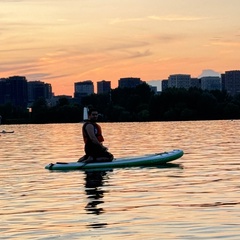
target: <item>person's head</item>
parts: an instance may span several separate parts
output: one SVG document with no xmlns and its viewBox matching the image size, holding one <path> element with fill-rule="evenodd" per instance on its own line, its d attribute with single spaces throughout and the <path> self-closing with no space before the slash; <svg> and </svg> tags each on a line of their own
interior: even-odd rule
<svg viewBox="0 0 240 240">
<path fill-rule="evenodd" d="M 89 120 L 94 121 L 96 121 L 98 117 L 98 111 L 96 109 L 92 108 L 88 110 L 88 116 Z"/>
</svg>

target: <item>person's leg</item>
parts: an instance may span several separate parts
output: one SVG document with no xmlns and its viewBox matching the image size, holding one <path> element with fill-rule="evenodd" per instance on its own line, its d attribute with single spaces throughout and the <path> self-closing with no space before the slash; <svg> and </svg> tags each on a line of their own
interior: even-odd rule
<svg viewBox="0 0 240 240">
<path fill-rule="evenodd" d="M 95 144 L 89 143 L 90 144 L 86 144 L 85 147 L 86 156 L 87 156 L 84 160 L 83 158 L 83 162 L 88 162 L 86 163 L 93 162 L 109 162 L 113 160 L 113 155 L 107 151 L 103 150 L 101 146 Z"/>
<path fill-rule="evenodd" d="M 102 152 L 100 156 L 96 158 L 96 161 L 99 162 L 109 162 L 113 161 L 113 157 L 114 158 L 112 154 L 106 151 Z"/>
<path fill-rule="evenodd" d="M 83 162 L 85 163 L 92 162 L 94 158 L 92 156 L 93 148 L 92 144 L 85 144 L 84 151 L 85 151 L 85 155 L 78 160 L 78 162 Z"/>
<path fill-rule="evenodd" d="M 77 162 L 81 162 L 85 161 L 88 157 L 89 156 L 85 155 L 80 158 L 79 159 Z"/>
<path fill-rule="evenodd" d="M 85 160 L 81 161 L 84 163 L 88 163 L 95 162 L 95 161 L 94 157 L 90 156 L 88 156 Z"/>
<path fill-rule="evenodd" d="M 111 160 L 107 157 L 97 157 L 96 160 L 96 162 L 110 162 Z"/>
</svg>

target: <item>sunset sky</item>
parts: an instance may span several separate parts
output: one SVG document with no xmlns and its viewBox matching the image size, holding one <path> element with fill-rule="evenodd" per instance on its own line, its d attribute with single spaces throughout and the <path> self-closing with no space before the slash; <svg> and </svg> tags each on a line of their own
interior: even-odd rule
<svg viewBox="0 0 240 240">
<path fill-rule="evenodd" d="M 118 87 L 118 80 L 123 77 L 139 77 L 145 81 L 166 79 L 171 74 L 189 74 L 193 77 L 198 77 L 203 70 L 210 69 L 218 73 L 222 73 L 228 70 L 240 70 L 240 0 L 88 0 L 0 0 L 0 78 L 16 75 L 25 76 L 28 81 L 37 80 L 52 84 L 53 91 L 56 95 L 63 94 L 73 95 L 75 82 L 90 80 L 94 82 L 105 80 L 112 81 L 112 88 Z"/>
</svg>

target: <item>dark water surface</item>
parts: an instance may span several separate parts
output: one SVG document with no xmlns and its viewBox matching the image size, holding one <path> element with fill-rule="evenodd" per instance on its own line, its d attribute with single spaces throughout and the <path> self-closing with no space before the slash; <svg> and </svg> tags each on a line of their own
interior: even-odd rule
<svg viewBox="0 0 240 240">
<path fill-rule="evenodd" d="M 134 168 L 116 169 L 105 172 L 87 172 L 81 171 L 59 172 L 52 172 L 45 170 L 44 166 L 51 162 L 62 161 L 76 161 L 83 153 L 83 143 L 81 135 L 81 124 L 23 125 L 0 125 L 1 130 L 16 131 L 12 134 L 0 134 L 0 166 L 1 170 L 0 179 L 1 186 L 0 193 L 0 239 L 106 239 L 205 239 L 240 239 L 240 150 L 240 121 L 229 121 L 164 122 L 138 123 L 101 123 L 105 139 L 105 144 L 115 157 L 134 156 L 141 154 L 155 153 L 175 149 L 183 149 L 185 153 L 183 157 L 164 167 Z"/>
</svg>

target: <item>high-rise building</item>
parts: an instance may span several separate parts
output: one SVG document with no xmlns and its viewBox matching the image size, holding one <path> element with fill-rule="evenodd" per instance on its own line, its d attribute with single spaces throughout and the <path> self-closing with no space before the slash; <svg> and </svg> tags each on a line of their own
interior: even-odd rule
<svg viewBox="0 0 240 240">
<path fill-rule="evenodd" d="M 227 90 L 225 88 L 225 74 L 221 74 L 221 85 L 222 91 L 223 91 Z"/>
<path fill-rule="evenodd" d="M 0 105 L 1 105 L 5 104 L 6 100 L 5 102 L 6 96 L 6 83 L 7 79 L 5 78 L 1 78 L 0 81 Z"/>
<path fill-rule="evenodd" d="M 32 81 L 28 82 L 28 101 L 30 104 L 39 99 L 40 98 L 42 98 L 46 100 L 50 100 L 52 97 L 53 96 L 51 84 L 46 83 L 39 81 Z"/>
<path fill-rule="evenodd" d="M 100 94 L 106 94 L 110 93 L 111 89 L 111 82 L 109 81 L 103 80 L 98 82 L 97 83 L 97 93 Z"/>
<path fill-rule="evenodd" d="M 74 97 L 79 100 L 81 101 L 81 97 L 82 98 L 86 96 L 90 95 L 94 93 L 94 86 L 92 81 L 90 80 L 85 80 L 87 81 L 78 82 L 74 83 L 75 92 L 74 93 Z"/>
<path fill-rule="evenodd" d="M 27 106 L 28 99 L 27 86 L 27 81 L 25 77 L 19 76 L 10 76 L 12 77 L 1 79 L 0 82 L 0 102 L 1 104 L 5 104 L 9 103 L 17 107 L 26 108 Z"/>
<path fill-rule="evenodd" d="M 157 94 L 157 86 L 153 86 L 148 84 L 148 85 L 152 92 L 154 92 L 154 94 Z"/>
<path fill-rule="evenodd" d="M 222 84 L 224 81 L 223 89 L 227 91 L 227 93 L 233 96 L 240 93 L 240 70 L 235 70 L 231 71 L 226 71 L 224 75 L 222 75 Z"/>
<path fill-rule="evenodd" d="M 169 80 L 165 79 L 161 81 L 162 87 L 161 86 L 163 92 L 164 91 L 168 88 L 168 81 Z"/>
<path fill-rule="evenodd" d="M 118 86 L 120 88 L 133 88 L 141 84 L 142 82 L 140 78 L 137 78 L 130 77 L 126 78 L 119 78 L 121 79 L 117 82 L 119 83 Z"/>
<path fill-rule="evenodd" d="M 190 87 L 195 88 L 199 88 L 200 90 L 201 86 L 201 79 L 197 78 L 191 78 L 190 83 Z"/>
<path fill-rule="evenodd" d="M 168 79 L 168 87 L 173 88 L 173 87 L 178 88 L 182 88 L 189 89 L 191 85 L 191 76 L 186 74 L 173 74 L 175 75 L 170 75 Z"/>
<path fill-rule="evenodd" d="M 208 91 L 215 90 L 221 90 L 221 81 L 220 77 L 216 76 L 205 76 L 207 77 L 202 77 L 201 80 L 201 89 L 206 90 L 210 90 Z"/>
</svg>

